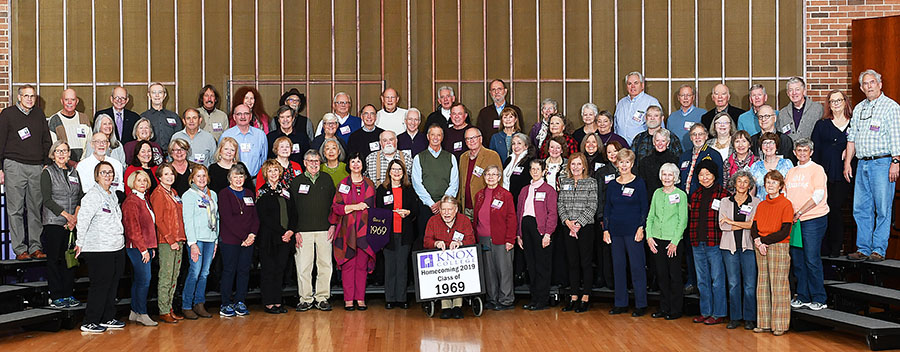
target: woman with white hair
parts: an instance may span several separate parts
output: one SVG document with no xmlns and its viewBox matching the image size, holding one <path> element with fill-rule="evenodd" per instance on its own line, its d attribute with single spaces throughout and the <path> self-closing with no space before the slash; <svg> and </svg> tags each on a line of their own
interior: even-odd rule
<svg viewBox="0 0 900 352">
<path fill-rule="evenodd" d="M 665 163 L 659 168 L 658 175 L 663 187 L 657 189 L 653 192 L 647 219 L 647 227 L 646 234 L 648 247 L 652 253 L 652 259 L 655 264 L 657 278 L 661 294 L 659 310 L 651 315 L 654 318 L 678 319 L 682 316 L 683 298 L 681 270 L 681 258 L 677 249 L 687 225 L 688 215 L 688 199 L 686 193 L 674 185 L 679 182 L 679 168 L 673 163 Z"/>
<path fill-rule="evenodd" d="M 338 116 L 332 113 L 325 113 L 322 118 L 322 125 L 321 134 L 319 135 L 311 142 L 310 149 L 319 150 L 324 142 L 329 139 L 336 139 L 344 150 L 348 148 L 345 141 L 338 133 L 338 129 L 340 126 Z"/>
<path fill-rule="evenodd" d="M 549 124 L 550 116 L 558 111 L 558 104 L 556 100 L 549 98 L 542 99 L 539 109 L 540 113 L 540 118 L 533 126 L 529 134 L 533 145 L 538 146 L 542 145 L 545 139 L 549 138 L 550 133 L 549 130 Z"/>
<path fill-rule="evenodd" d="M 581 144 L 585 137 L 585 136 L 596 133 L 597 129 L 596 119 L 599 114 L 599 108 L 594 104 L 589 102 L 582 105 L 581 110 L 581 115 L 584 125 L 573 132 L 572 137 L 576 139 Z"/>
</svg>

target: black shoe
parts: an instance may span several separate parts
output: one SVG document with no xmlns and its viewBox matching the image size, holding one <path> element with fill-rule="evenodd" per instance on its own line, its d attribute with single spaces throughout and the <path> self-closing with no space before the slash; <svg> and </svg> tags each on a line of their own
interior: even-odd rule
<svg viewBox="0 0 900 352">
<path fill-rule="evenodd" d="M 756 322 L 754 321 L 744 321 L 744 329 L 747 330 L 753 330 L 756 326 Z"/>
<path fill-rule="evenodd" d="M 395 306 L 393 302 L 386 302 L 384 307 L 385 307 L 386 310 L 390 310 L 394 308 L 395 308 Z"/>
<path fill-rule="evenodd" d="M 671 314 L 666 316 L 665 319 L 668 320 L 676 320 L 682 317 L 683 316 L 682 313 L 678 313 L 676 314 Z"/>
<path fill-rule="evenodd" d="M 697 288 L 693 285 L 688 285 L 684 287 L 683 292 L 684 295 L 689 295 L 695 293 L 696 289 Z"/>
<path fill-rule="evenodd" d="M 652 319 L 653 318 L 663 318 L 669 315 L 670 314 L 660 311 L 658 311 L 651 314 Z"/>
<path fill-rule="evenodd" d="M 564 312 L 568 312 L 574 310 L 577 302 L 577 300 L 570 300 L 567 304 L 567 305 L 562 308 L 563 313 Z"/>
<path fill-rule="evenodd" d="M 499 304 L 495 306 L 494 310 L 499 311 L 512 310 L 514 309 L 514 305 L 510 304 L 511 305 Z"/>
<path fill-rule="evenodd" d="M 445 308 L 447 309 L 442 309 L 440 316 L 440 319 L 449 319 L 453 317 L 453 308 Z"/>
<path fill-rule="evenodd" d="M 348 306 L 345 303 L 344 310 L 347 311 L 352 311 L 356 310 L 356 309 L 355 305 L 352 304 Z"/>
<path fill-rule="evenodd" d="M 728 324 L 726 325 L 726 329 L 735 329 L 741 325 L 741 321 L 739 320 L 730 320 Z"/>
<path fill-rule="evenodd" d="M 579 301 L 577 308 L 574 309 L 575 313 L 581 313 L 586 312 L 589 310 L 590 302 L 588 301 Z"/>
<path fill-rule="evenodd" d="M 296 311 L 307 311 L 314 307 L 312 303 L 303 302 L 299 302 L 296 307 Z"/>
<path fill-rule="evenodd" d="M 264 312 L 270 314 L 280 314 L 279 311 L 278 307 L 273 306 L 271 307 L 264 307 Z"/>
<path fill-rule="evenodd" d="M 460 307 L 455 307 L 454 309 L 453 307 L 452 314 L 454 319 L 463 319 L 463 315 L 462 308 Z"/>
<path fill-rule="evenodd" d="M 483 305 L 483 309 L 486 310 L 496 310 L 497 304 L 490 302 L 484 302 Z"/>
<path fill-rule="evenodd" d="M 613 307 L 609 312 L 610 315 L 615 315 L 625 313 L 629 310 L 628 309 L 627 307 Z"/>
<path fill-rule="evenodd" d="M 280 314 L 284 314 L 288 312 L 288 311 L 283 305 L 281 306 L 277 306 L 278 311 Z"/>
<path fill-rule="evenodd" d="M 368 307 L 367 305 L 359 305 L 355 303 L 354 305 L 356 306 L 356 310 L 361 311 L 365 311 L 369 308 Z"/>
<path fill-rule="evenodd" d="M 331 311 L 333 307 L 332 306 L 328 301 L 320 301 L 315 303 L 315 308 L 321 311 Z"/>
<path fill-rule="evenodd" d="M 632 313 L 632 317 L 640 317 L 646 314 L 646 307 L 642 308 L 635 308 L 633 312 Z"/>
<path fill-rule="evenodd" d="M 396 303 L 397 307 L 398 307 L 402 309 L 408 309 L 409 307 L 408 303 L 407 302 L 403 302 L 401 303 Z"/>
</svg>

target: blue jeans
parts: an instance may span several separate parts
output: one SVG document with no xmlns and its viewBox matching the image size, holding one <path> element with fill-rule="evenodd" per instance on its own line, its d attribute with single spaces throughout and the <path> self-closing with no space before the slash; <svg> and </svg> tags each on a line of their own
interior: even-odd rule
<svg viewBox="0 0 900 352">
<path fill-rule="evenodd" d="M 728 292 L 728 296 L 730 300 L 729 309 L 731 320 L 741 320 L 756 321 L 757 313 L 756 288 L 757 276 L 757 269 L 754 249 L 742 251 L 740 249 L 733 254 L 727 250 L 721 250 L 727 276 Z"/>
<path fill-rule="evenodd" d="M 853 213 L 857 226 L 857 243 L 858 251 L 866 255 L 877 254 L 885 255 L 890 232 L 890 224 L 895 182 L 889 182 L 889 171 L 891 164 L 891 158 L 882 158 L 874 160 L 859 160 L 855 181 L 853 205 Z"/>
<path fill-rule="evenodd" d="M 192 309 L 193 305 L 204 303 L 207 279 L 209 273 L 210 265 L 214 257 L 215 243 L 211 242 L 202 242 L 198 241 L 196 244 L 201 254 L 197 262 L 188 259 L 189 267 L 187 275 L 185 279 L 182 297 L 182 310 Z M 185 248 L 189 258 L 190 248 Z"/>
<path fill-rule="evenodd" d="M 726 281 L 723 261 L 721 251 L 717 246 L 709 246 L 705 243 L 701 243 L 693 249 L 693 253 L 697 278 L 697 285 L 700 295 L 700 310 L 702 316 L 719 318 L 727 315 Z"/>
<path fill-rule="evenodd" d="M 797 279 L 797 299 L 805 303 L 816 302 L 825 304 L 826 300 L 826 293 L 824 287 L 823 267 L 820 254 L 822 242 L 827 224 L 827 215 L 821 217 L 800 222 L 801 236 L 803 248 L 791 247 L 791 258 L 794 274 Z"/>
<path fill-rule="evenodd" d="M 223 243 L 220 247 L 220 252 L 222 256 L 223 269 L 221 282 L 220 282 L 222 306 L 226 306 L 245 301 L 248 289 L 250 268 L 253 251 L 253 246 L 243 246 Z"/>
<path fill-rule="evenodd" d="M 147 314 L 147 299 L 151 277 L 151 260 L 143 264 L 140 250 L 136 248 L 126 248 L 126 253 L 132 263 L 134 275 L 131 287 L 131 310 L 139 314 Z M 154 249 L 147 249 L 151 251 Z"/>
</svg>

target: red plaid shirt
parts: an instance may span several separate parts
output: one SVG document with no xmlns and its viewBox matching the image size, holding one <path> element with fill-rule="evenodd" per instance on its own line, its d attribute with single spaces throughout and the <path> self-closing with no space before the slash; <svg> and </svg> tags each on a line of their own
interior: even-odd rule
<svg viewBox="0 0 900 352">
<path fill-rule="evenodd" d="M 718 246 L 722 235 L 722 232 L 718 225 L 718 210 L 713 208 L 711 203 L 724 198 L 728 197 L 728 193 L 718 180 L 712 187 L 712 194 L 710 204 L 701 204 L 702 190 L 699 189 L 690 195 L 689 212 L 689 232 L 691 245 L 695 247 L 700 245 L 698 233 L 700 222 L 701 211 L 706 213 L 706 234 L 707 238 L 706 245 L 711 247 Z"/>
</svg>

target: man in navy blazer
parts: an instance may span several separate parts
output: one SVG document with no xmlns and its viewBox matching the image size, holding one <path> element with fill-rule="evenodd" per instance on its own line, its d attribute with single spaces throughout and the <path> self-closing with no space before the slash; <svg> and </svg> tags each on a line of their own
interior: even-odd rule
<svg viewBox="0 0 900 352">
<path fill-rule="evenodd" d="M 133 129 L 136 122 L 140 119 L 140 115 L 132 111 L 125 108 L 129 101 L 129 96 L 127 91 L 124 87 L 118 86 L 113 89 L 110 96 L 110 100 L 112 107 L 102 110 L 97 111 L 94 116 L 95 121 L 100 114 L 106 114 L 112 118 L 115 124 L 114 132 L 121 143 L 124 144 L 135 139 L 133 135 Z"/>
</svg>

